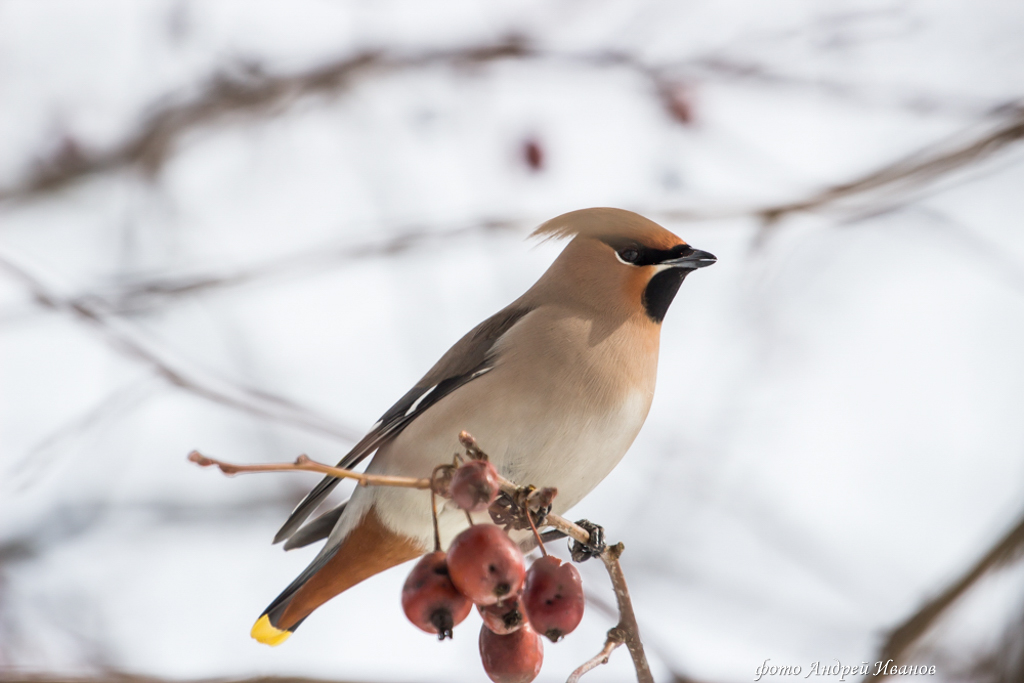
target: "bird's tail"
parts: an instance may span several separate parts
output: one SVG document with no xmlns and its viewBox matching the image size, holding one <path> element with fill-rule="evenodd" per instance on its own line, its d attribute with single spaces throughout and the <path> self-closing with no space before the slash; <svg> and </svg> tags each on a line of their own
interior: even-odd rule
<svg viewBox="0 0 1024 683">
<path fill-rule="evenodd" d="M 251 637 L 261 643 L 271 646 L 276 646 L 284 642 L 301 623 L 304 617 L 291 624 L 283 623 L 282 617 L 295 596 L 304 586 L 334 558 L 340 545 L 331 551 L 319 555 L 263 612 L 252 628 Z"/>
<path fill-rule="evenodd" d="M 362 581 L 388 568 L 422 555 L 425 550 L 421 543 L 392 531 L 385 526 L 374 509 L 370 509 L 337 546 L 324 549 L 310 565 L 266 608 L 252 628 L 251 636 L 259 642 L 272 646 L 278 645 L 285 641 L 310 613 L 335 596 Z"/>
</svg>

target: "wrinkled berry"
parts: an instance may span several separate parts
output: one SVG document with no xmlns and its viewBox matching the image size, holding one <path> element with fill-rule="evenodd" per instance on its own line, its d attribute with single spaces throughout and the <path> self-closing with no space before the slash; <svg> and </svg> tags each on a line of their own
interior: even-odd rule
<svg viewBox="0 0 1024 683">
<path fill-rule="evenodd" d="M 506 597 L 517 594 L 523 584 L 525 573 L 525 561 L 520 550 L 503 529 L 490 524 L 477 524 L 460 533 L 453 541 L 448 551 L 447 562 L 451 580 L 461 593 L 478 605 L 491 605 Z"/>
<path fill-rule="evenodd" d="M 457 468 L 452 478 L 449 489 L 451 497 L 458 507 L 469 512 L 479 512 L 485 510 L 493 503 L 500 491 L 499 475 L 492 464 L 485 460 L 470 460 Z"/>
<path fill-rule="evenodd" d="M 562 563 L 559 559 L 552 556 L 546 556 L 536 560 L 527 572 L 522 599 L 530 624 L 537 632 L 546 635 L 552 642 L 556 642 L 578 626 L 583 616 L 585 601 L 581 578 L 577 569 L 570 563 Z"/>
<path fill-rule="evenodd" d="M 470 600 L 457 590 L 450 578 L 444 552 L 438 551 L 425 555 L 414 567 L 402 588 L 402 604 L 404 612 L 411 622 L 424 631 L 437 634 L 439 639 L 452 638 L 452 628 L 463 621 L 469 613 L 471 606 Z"/>
<path fill-rule="evenodd" d="M 519 595 L 491 605 L 483 606 L 478 605 L 477 608 L 481 615 L 485 626 L 498 635 L 506 635 L 520 628 L 526 621 L 525 612 Z"/>
<path fill-rule="evenodd" d="M 507 635 L 498 635 L 482 625 L 479 641 L 480 654 L 485 672 L 494 683 L 529 683 L 535 679 L 541 668 L 543 661 L 543 644 L 541 638 L 528 624 Z"/>
</svg>

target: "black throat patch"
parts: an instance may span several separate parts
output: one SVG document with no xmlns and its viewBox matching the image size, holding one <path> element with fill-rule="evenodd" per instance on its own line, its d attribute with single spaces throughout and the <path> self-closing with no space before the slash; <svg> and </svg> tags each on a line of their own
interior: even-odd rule
<svg viewBox="0 0 1024 683">
<path fill-rule="evenodd" d="M 683 281 L 690 270 L 682 268 L 669 268 L 658 273 L 650 280 L 643 293 L 642 300 L 646 313 L 651 320 L 656 323 L 662 322 Z"/>
</svg>

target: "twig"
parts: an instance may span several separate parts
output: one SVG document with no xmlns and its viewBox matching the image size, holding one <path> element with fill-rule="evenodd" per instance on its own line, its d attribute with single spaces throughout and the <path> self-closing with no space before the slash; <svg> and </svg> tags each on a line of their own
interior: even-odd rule
<svg viewBox="0 0 1024 683">
<path fill-rule="evenodd" d="M 216 466 L 226 475 L 261 472 L 310 471 L 340 478 L 354 479 L 362 486 L 378 485 L 423 489 L 429 489 L 439 495 L 448 496 L 448 492 L 432 485 L 432 479 L 382 475 L 372 475 L 325 465 L 302 455 L 292 463 L 279 463 L 255 465 L 237 465 L 207 457 L 195 450 L 188 455 L 188 460 L 203 467 Z M 621 542 L 613 546 L 607 546 L 599 555 L 609 574 L 616 597 L 620 616 L 618 625 L 610 630 L 605 647 L 597 659 L 605 661 L 617 645 L 609 646 L 613 638 L 626 645 L 631 655 L 637 674 L 638 683 L 654 683 L 640 637 L 638 625 L 619 559 L 624 547 Z M 590 544 L 590 533 L 582 527 L 550 511 L 542 523 L 554 528 L 584 544 Z M 470 457 L 487 458 L 471 435 L 464 431 L 458 436 Z M 499 475 L 501 490 L 515 499 L 523 489 Z M 603 662 L 592 660 L 572 673 L 576 678 Z"/>
<path fill-rule="evenodd" d="M 664 219 L 686 221 L 711 221 L 748 218 L 759 219 L 763 225 L 758 239 L 762 240 L 788 216 L 834 206 L 844 201 L 883 191 L 912 190 L 944 177 L 955 171 L 980 161 L 1024 139 L 1024 111 L 1017 106 L 1007 110 L 1001 123 L 963 142 L 942 142 L 931 145 L 902 158 L 888 162 L 873 170 L 849 181 L 821 189 L 801 199 L 769 205 L 732 208 L 690 209 L 665 210 L 651 213 Z"/>
<path fill-rule="evenodd" d="M 576 669 L 567 679 L 567 683 L 577 683 L 583 675 L 601 665 L 606 664 L 609 660 L 610 654 L 619 646 L 623 644 L 625 638 L 618 627 L 614 627 L 608 631 L 607 639 L 604 646 L 599 653 Z"/>
<path fill-rule="evenodd" d="M 852 181 L 828 188 L 803 200 L 762 208 L 756 212 L 770 225 L 786 214 L 811 210 L 847 197 L 886 187 L 902 184 L 914 185 L 923 183 L 984 158 L 1003 148 L 1024 138 L 1024 111 L 1017 110 L 1008 121 L 976 139 L 942 150 L 929 149 L 893 162 Z"/>
<path fill-rule="evenodd" d="M 615 629 L 623 634 L 626 647 L 629 651 L 633 661 L 639 683 L 653 683 L 654 680 L 647 661 L 628 589 L 619 559 L 624 547 L 621 542 L 613 546 L 608 546 L 599 556 L 608 571 L 614 590 L 621 619 Z"/>
<path fill-rule="evenodd" d="M 354 479 L 360 486 L 387 486 L 420 489 L 431 489 L 431 479 L 384 475 L 377 475 L 362 473 L 330 466 L 315 461 L 304 455 L 299 455 L 293 463 L 275 463 L 255 465 L 238 465 L 207 457 L 195 450 L 188 455 L 188 460 L 202 467 L 216 466 L 226 475 L 262 472 L 308 471 L 340 478 Z"/>
<path fill-rule="evenodd" d="M 14 185 L 0 188 L 0 201 L 28 199 L 40 194 L 54 191 L 86 176 L 126 169 L 137 169 L 150 176 L 155 175 L 174 151 L 176 143 L 190 131 L 233 117 L 274 116 L 298 101 L 314 96 L 335 96 L 347 89 L 361 76 L 442 65 L 457 69 L 514 59 L 548 59 L 585 64 L 599 68 L 621 67 L 633 70 L 652 83 L 655 94 L 663 98 L 669 84 L 662 74 L 664 67 L 653 67 L 624 52 L 608 51 L 568 54 L 545 51 L 531 46 L 522 37 L 512 36 L 491 43 L 415 53 L 388 52 L 378 49 L 370 49 L 301 71 L 282 74 L 267 73 L 259 63 L 251 62 L 238 64 L 233 70 L 223 70 L 208 77 L 193 98 L 157 104 L 132 134 L 104 149 L 87 149 L 71 137 L 67 138 L 56 152 L 40 160 Z"/>
<path fill-rule="evenodd" d="M 677 120 L 687 124 L 688 116 L 679 115 L 675 101 L 680 83 L 713 75 L 810 86 L 830 94 L 849 97 L 861 89 L 851 84 L 811 81 L 769 72 L 763 65 L 731 62 L 714 53 L 670 63 L 650 64 L 627 52 L 612 50 L 565 53 L 536 48 L 521 36 L 510 36 L 488 43 L 447 49 L 406 52 L 369 49 L 291 73 L 271 73 L 255 60 L 242 61 L 207 76 L 190 99 L 165 95 L 156 100 L 134 131 L 106 148 L 90 148 L 68 135 L 55 151 L 39 159 L 19 180 L 7 187 L 0 187 L 0 201 L 27 199 L 59 189 L 79 179 L 92 175 L 134 168 L 149 176 L 155 175 L 173 153 L 178 142 L 193 130 L 229 119 L 277 116 L 297 102 L 313 97 L 335 98 L 364 76 L 439 66 L 461 69 L 509 60 L 549 60 L 601 69 L 618 68 L 630 70 L 648 82 L 650 91 Z M 919 94 L 908 97 L 901 91 L 896 104 L 917 109 L 932 109 L 950 97 L 936 94 Z M 953 109 L 959 113 L 988 113 L 997 108 L 992 102 L 955 102 Z"/>
<path fill-rule="evenodd" d="M 149 367 L 157 375 L 172 385 L 210 401 L 255 415 L 354 443 L 362 435 L 357 430 L 316 414 L 310 409 L 265 391 L 237 385 L 231 382 L 193 376 L 174 366 L 120 322 L 113 319 L 99 304 L 65 299 L 50 289 L 39 279 L 0 253 L 0 266 L 24 284 L 39 306 L 68 315 L 75 321 L 84 324 L 101 334 L 115 352 Z"/>
<path fill-rule="evenodd" d="M 873 192 L 919 187 L 983 159 L 1024 138 L 1024 111 L 1018 108 L 1006 108 L 1004 123 L 973 139 L 956 145 L 933 145 L 902 159 L 889 162 L 876 169 L 850 181 L 822 189 L 800 199 L 765 206 L 648 211 L 651 215 L 670 220 L 707 221 L 753 217 L 763 223 L 758 239 L 763 241 L 783 219 L 793 214 L 818 210 Z M 465 235 L 509 231 L 521 225 L 532 225 L 530 218 L 508 218 L 485 220 L 448 230 L 435 230 L 412 227 L 400 234 L 380 242 L 353 246 L 320 245 L 315 248 L 225 274 L 210 273 L 149 279 L 127 284 L 107 294 L 89 293 L 67 301 L 68 305 L 88 308 L 100 305 L 111 314 L 138 312 L 168 299 L 222 288 L 242 285 L 269 277 L 277 277 L 290 273 L 314 273 L 353 258 L 363 259 L 369 255 L 391 255 L 400 253 L 429 240 L 442 240 Z"/>
<path fill-rule="evenodd" d="M 375 256 L 388 257 L 405 253 L 419 246 L 433 242 L 450 244 L 452 240 L 473 236 L 512 232 L 539 223 L 538 219 L 525 217 L 509 218 L 502 219 L 481 218 L 453 228 L 434 228 L 421 223 L 402 227 L 378 225 L 374 228 L 394 234 L 386 239 L 354 244 L 320 244 L 307 250 L 285 255 L 230 272 L 211 272 L 141 279 L 106 290 L 95 290 L 76 297 L 73 302 L 87 304 L 99 301 L 113 314 L 136 313 L 153 308 L 169 300 L 299 274 L 304 277 L 337 267 L 340 262 L 359 261 Z"/>
<path fill-rule="evenodd" d="M 1024 516 L 969 569 L 960 577 L 933 599 L 928 602 L 889 633 L 876 658 L 881 661 L 893 660 L 901 662 L 908 651 L 937 623 L 942 615 L 984 576 L 1002 566 L 1019 559 L 1024 552 Z M 870 681 L 886 677 L 882 674 L 869 676 L 866 680 Z"/>
</svg>

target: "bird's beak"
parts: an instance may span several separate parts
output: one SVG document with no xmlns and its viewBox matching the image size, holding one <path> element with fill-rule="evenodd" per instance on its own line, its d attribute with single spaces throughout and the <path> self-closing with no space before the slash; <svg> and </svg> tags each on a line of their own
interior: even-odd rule
<svg viewBox="0 0 1024 683">
<path fill-rule="evenodd" d="M 679 258 L 663 261 L 660 265 L 664 265 L 691 270 L 706 267 L 714 264 L 717 260 L 715 256 L 708 252 L 700 250 L 694 250 L 691 254 Z"/>
</svg>

